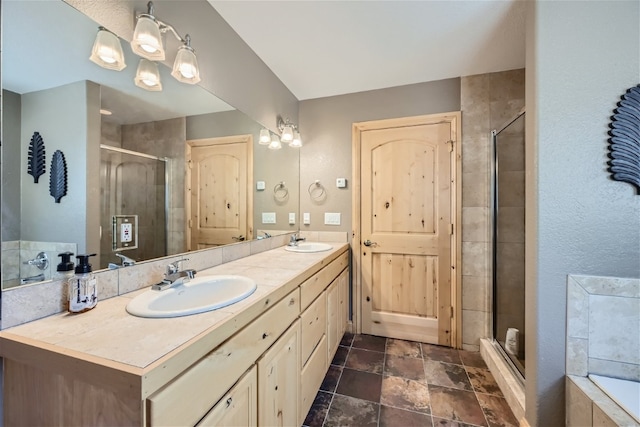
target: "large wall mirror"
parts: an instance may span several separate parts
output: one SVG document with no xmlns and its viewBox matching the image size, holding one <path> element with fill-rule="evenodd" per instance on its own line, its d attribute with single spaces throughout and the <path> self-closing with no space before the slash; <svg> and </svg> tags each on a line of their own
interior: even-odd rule
<svg viewBox="0 0 640 427">
<path fill-rule="evenodd" d="M 139 58 L 132 53 L 129 44 L 122 41 L 127 67 L 121 71 L 106 70 L 88 60 L 99 25 L 66 3 L 59 1 L 10 1 L 2 3 L 2 267 L 3 289 L 50 279 L 55 272 L 59 252 L 98 253 L 94 266 L 115 268 L 123 265 L 123 256 L 136 262 L 183 252 L 297 230 L 299 225 L 289 223 L 290 212 L 299 220 L 299 155 L 297 149 L 286 146 L 279 150 L 271 150 L 257 141 L 263 126 L 197 85 L 178 83 L 164 64 L 159 64 L 163 90 L 151 93 L 133 85 Z M 67 169 L 67 193 L 57 204 L 49 192 L 52 156 L 57 149 L 63 153 Z M 45 172 L 36 183 L 28 172 L 29 144 L 37 131 L 45 146 Z M 207 224 L 216 236 L 204 235 L 198 224 Z M 232 151 L 242 145 L 245 151 Z"/>
</svg>

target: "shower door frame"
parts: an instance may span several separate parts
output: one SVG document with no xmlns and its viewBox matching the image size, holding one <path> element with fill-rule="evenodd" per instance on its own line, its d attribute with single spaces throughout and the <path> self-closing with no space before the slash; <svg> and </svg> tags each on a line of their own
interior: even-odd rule
<svg viewBox="0 0 640 427">
<path fill-rule="evenodd" d="M 164 187 L 165 191 L 164 212 L 164 217 L 165 221 L 164 223 L 165 229 L 164 250 L 165 256 L 168 255 L 169 218 L 170 188 L 171 158 L 167 157 L 160 157 L 135 151 L 112 146 L 104 144 L 100 144 L 100 149 L 104 149 L 115 152 L 163 162 L 165 163 L 164 174 Z M 102 226 L 101 224 L 100 236 L 102 239 Z"/>
<path fill-rule="evenodd" d="M 497 130 L 492 130 L 490 134 L 491 138 L 491 198 L 492 236 L 492 317 L 491 321 L 492 343 L 494 347 L 504 359 L 516 378 L 524 385 L 525 379 L 524 373 L 526 367 L 522 366 L 522 372 L 511 357 L 497 340 L 497 306 L 496 302 L 497 288 L 497 248 L 498 226 L 498 205 L 497 176 L 499 168 L 497 146 L 497 135 L 515 122 L 526 113 L 526 109 L 522 108 L 518 113 Z"/>
</svg>

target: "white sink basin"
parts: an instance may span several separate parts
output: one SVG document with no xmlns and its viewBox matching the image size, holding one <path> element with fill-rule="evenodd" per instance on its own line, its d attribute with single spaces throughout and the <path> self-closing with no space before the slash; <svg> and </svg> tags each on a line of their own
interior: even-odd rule
<svg viewBox="0 0 640 427">
<path fill-rule="evenodd" d="M 248 297 L 255 291 L 257 286 L 253 280 L 242 276 L 230 275 L 211 275 L 209 276 L 198 276 L 185 283 L 161 291 L 151 289 L 133 298 L 126 307 L 127 312 L 138 317 L 161 318 L 185 316 L 215 310 L 238 302 Z"/>
<path fill-rule="evenodd" d="M 325 243 L 307 242 L 302 242 L 295 246 L 285 246 L 285 250 L 293 252 L 305 253 L 309 253 L 320 252 L 329 250 L 333 248 L 331 245 Z"/>
</svg>

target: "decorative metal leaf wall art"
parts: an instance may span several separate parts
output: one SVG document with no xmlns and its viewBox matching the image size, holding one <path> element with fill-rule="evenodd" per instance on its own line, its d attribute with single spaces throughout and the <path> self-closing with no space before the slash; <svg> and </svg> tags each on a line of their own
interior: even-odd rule
<svg viewBox="0 0 640 427">
<path fill-rule="evenodd" d="M 611 119 L 609 135 L 609 153 L 608 170 L 613 180 L 626 182 L 635 186 L 637 192 L 640 196 L 640 85 L 631 88 L 623 95 Z"/>
<path fill-rule="evenodd" d="M 50 174 L 50 185 L 49 191 L 51 196 L 54 197 L 56 203 L 60 203 L 60 199 L 67 194 L 67 170 L 64 155 L 60 150 L 56 150 L 53 155 L 51 163 Z"/>
<path fill-rule="evenodd" d="M 34 132 L 29 144 L 28 153 L 28 173 L 34 177 L 34 183 L 38 183 L 39 177 L 45 173 L 45 165 L 46 161 L 45 156 L 45 148 L 43 139 L 38 132 Z"/>
</svg>

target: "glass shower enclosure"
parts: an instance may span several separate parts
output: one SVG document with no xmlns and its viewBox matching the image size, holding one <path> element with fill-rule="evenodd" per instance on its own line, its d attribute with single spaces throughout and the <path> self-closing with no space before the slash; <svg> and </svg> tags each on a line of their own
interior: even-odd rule
<svg viewBox="0 0 640 427">
<path fill-rule="evenodd" d="M 493 262 L 493 336 L 495 344 L 517 374 L 524 380 L 525 374 L 525 154 L 525 114 L 524 110 L 502 127 L 492 132 L 493 157 L 492 163 Z"/>
<path fill-rule="evenodd" d="M 117 253 L 137 261 L 161 257 L 167 255 L 167 237 L 169 190 L 169 159 L 105 145 L 100 145 L 100 181 L 101 219 L 100 268 L 106 268 L 111 264 L 121 265 L 122 260 L 117 257 Z"/>
</svg>

